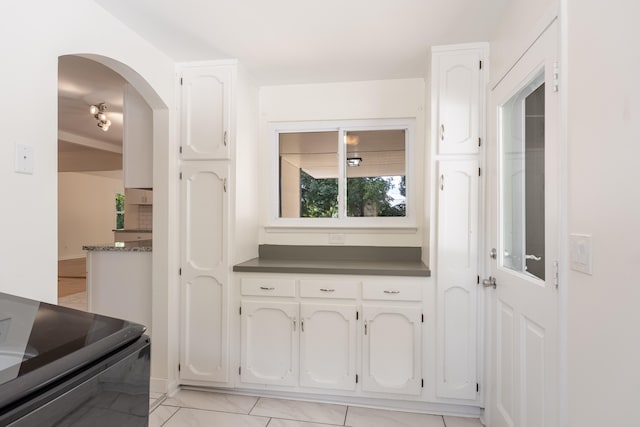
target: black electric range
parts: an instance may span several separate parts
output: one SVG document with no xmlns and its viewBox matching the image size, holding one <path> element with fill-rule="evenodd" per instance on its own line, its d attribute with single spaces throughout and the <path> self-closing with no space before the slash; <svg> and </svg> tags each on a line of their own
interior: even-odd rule
<svg viewBox="0 0 640 427">
<path fill-rule="evenodd" d="M 148 423 L 149 398 L 150 340 L 144 335 L 145 327 L 135 323 L 0 293 L 0 426 L 144 426 Z"/>
</svg>

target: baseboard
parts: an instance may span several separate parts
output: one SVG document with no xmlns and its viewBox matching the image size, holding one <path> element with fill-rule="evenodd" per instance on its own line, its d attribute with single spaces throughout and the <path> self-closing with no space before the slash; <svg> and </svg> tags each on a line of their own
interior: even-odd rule
<svg viewBox="0 0 640 427">
<path fill-rule="evenodd" d="M 158 378 L 152 377 L 150 380 L 150 392 L 155 393 L 161 393 L 170 396 L 174 395 L 179 389 L 179 384 L 175 381 L 170 381 L 166 379 L 162 378 Z"/>
<path fill-rule="evenodd" d="M 286 399 L 322 403 L 337 404 L 389 410 L 413 412 L 426 414 L 463 417 L 478 418 L 482 415 L 480 407 L 475 406 L 448 404 L 419 401 L 410 401 L 383 399 L 377 399 L 365 397 L 324 395 L 265 391 L 267 390 L 242 389 L 214 388 L 182 385 L 181 389 L 187 389 L 239 395 L 246 395 L 262 397 L 282 398 Z"/>
<path fill-rule="evenodd" d="M 168 389 L 168 381 L 167 379 L 159 378 L 152 378 L 154 377 L 150 378 L 150 392 L 155 393 L 159 393 L 166 394 Z"/>
</svg>

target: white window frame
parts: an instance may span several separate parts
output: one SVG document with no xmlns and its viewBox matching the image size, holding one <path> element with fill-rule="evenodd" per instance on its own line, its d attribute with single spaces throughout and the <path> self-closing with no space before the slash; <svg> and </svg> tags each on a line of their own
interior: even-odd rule
<svg viewBox="0 0 640 427">
<path fill-rule="evenodd" d="M 265 228 L 292 228 L 313 229 L 322 228 L 351 229 L 367 228 L 374 229 L 416 229 L 416 188 L 418 184 L 415 175 L 415 118 L 400 118 L 398 119 L 381 119 L 359 120 L 286 122 L 270 123 L 271 144 L 270 153 L 269 206 L 268 219 Z M 356 131 L 379 130 L 392 130 L 401 129 L 405 130 L 405 137 L 406 217 L 350 217 L 326 218 L 280 218 L 279 213 L 280 190 L 279 185 L 279 133 L 312 132 L 324 132 L 337 131 L 339 135 L 339 141 L 344 141 L 346 132 Z M 338 178 L 339 206 L 340 214 L 347 211 L 344 207 L 346 191 L 346 150 L 343 143 L 337 146 L 338 150 L 339 174 Z"/>
</svg>

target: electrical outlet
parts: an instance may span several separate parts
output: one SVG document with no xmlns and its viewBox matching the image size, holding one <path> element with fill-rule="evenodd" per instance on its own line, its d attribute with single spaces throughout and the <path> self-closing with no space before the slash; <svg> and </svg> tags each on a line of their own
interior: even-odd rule
<svg viewBox="0 0 640 427">
<path fill-rule="evenodd" d="M 346 238 L 345 234 L 329 234 L 329 244 L 340 245 L 344 245 L 346 240 Z"/>
</svg>

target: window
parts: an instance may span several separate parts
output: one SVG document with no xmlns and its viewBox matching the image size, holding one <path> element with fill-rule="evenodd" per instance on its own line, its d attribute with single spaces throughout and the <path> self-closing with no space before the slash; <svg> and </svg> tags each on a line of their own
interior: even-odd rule
<svg viewBox="0 0 640 427">
<path fill-rule="evenodd" d="M 502 265 L 512 270 L 545 280 L 545 94 L 544 73 L 541 73 L 502 106 L 500 112 L 502 157 L 501 161 L 502 187 Z"/>
<path fill-rule="evenodd" d="M 407 191 L 413 185 L 408 174 L 413 120 L 396 120 L 392 121 L 374 120 L 368 121 L 329 123 L 301 123 L 280 125 L 274 130 L 278 156 L 277 190 L 278 189 L 276 223 L 284 225 L 329 225 L 334 226 L 385 225 L 407 225 L 407 220 L 411 215 L 409 210 L 411 201 Z"/>
<path fill-rule="evenodd" d="M 115 193 L 115 201 L 116 223 L 116 229 L 124 229 L 124 225 L 125 203 L 125 198 L 124 194 L 120 193 Z"/>
</svg>

